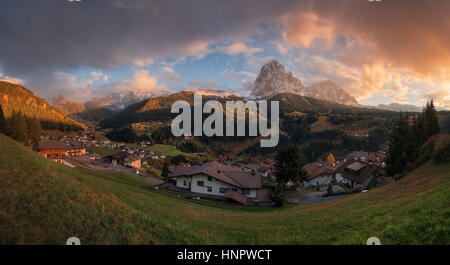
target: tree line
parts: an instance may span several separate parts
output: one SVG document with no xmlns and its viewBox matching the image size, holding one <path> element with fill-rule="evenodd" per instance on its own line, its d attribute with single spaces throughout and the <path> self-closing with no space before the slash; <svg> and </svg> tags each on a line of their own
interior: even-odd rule
<svg viewBox="0 0 450 265">
<path fill-rule="evenodd" d="M 39 141 L 42 129 L 39 120 L 35 118 L 23 115 L 21 111 L 14 111 L 9 119 L 5 117 L 1 104 L 0 106 L 0 132 L 6 135 L 19 142 L 30 144 L 35 144 Z"/>
<path fill-rule="evenodd" d="M 426 103 L 426 105 L 421 113 L 412 115 L 400 112 L 398 120 L 396 125 L 392 131 L 388 146 L 389 147 L 385 161 L 386 165 L 386 171 L 389 175 L 393 176 L 414 168 L 414 164 L 420 155 L 420 149 L 425 142 L 432 136 L 440 133 L 440 126 L 438 120 L 438 115 L 432 100 Z"/>
</svg>

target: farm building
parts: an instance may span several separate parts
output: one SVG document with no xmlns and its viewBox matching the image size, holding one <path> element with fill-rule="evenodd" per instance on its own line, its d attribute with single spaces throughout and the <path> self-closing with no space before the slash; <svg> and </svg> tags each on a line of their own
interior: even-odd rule
<svg viewBox="0 0 450 265">
<path fill-rule="evenodd" d="M 36 151 L 42 156 L 53 160 L 57 162 L 62 162 L 63 158 L 64 160 L 64 155 L 66 151 L 66 146 L 64 142 L 39 142 L 37 146 L 36 147 Z"/>
</svg>

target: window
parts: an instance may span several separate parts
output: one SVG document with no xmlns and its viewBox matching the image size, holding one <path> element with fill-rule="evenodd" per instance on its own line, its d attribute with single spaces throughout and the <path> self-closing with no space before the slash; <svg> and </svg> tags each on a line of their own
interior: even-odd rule
<svg viewBox="0 0 450 265">
<path fill-rule="evenodd" d="M 212 181 L 212 177 L 208 177 L 208 181 Z"/>
<path fill-rule="evenodd" d="M 183 184 L 185 187 L 187 183 L 186 184 L 186 180 L 185 181 L 184 179 Z"/>
<path fill-rule="evenodd" d="M 204 181 L 197 181 L 197 186 L 204 187 Z"/>
<path fill-rule="evenodd" d="M 242 194 L 245 195 L 249 195 L 250 194 L 249 189 L 242 189 Z"/>
<path fill-rule="evenodd" d="M 212 192 L 212 187 L 210 186 L 208 186 L 207 189 L 208 192 Z"/>
<path fill-rule="evenodd" d="M 220 193 L 227 193 L 225 192 L 229 189 L 225 188 L 220 188 Z"/>
</svg>

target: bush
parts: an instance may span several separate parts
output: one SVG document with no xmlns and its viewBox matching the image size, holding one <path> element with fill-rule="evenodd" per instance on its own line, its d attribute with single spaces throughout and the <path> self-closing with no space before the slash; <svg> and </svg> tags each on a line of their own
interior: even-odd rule
<svg viewBox="0 0 450 265">
<path fill-rule="evenodd" d="M 277 193 L 274 197 L 274 202 L 277 207 L 280 207 L 284 205 L 284 195 L 281 193 Z"/>
<path fill-rule="evenodd" d="M 179 165 L 182 162 L 186 163 L 187 161 L 186 157 L 183 155 L 179 155 L 172 157 L 170 160 L 171 164 L 175 165 Z"/>
</svg>

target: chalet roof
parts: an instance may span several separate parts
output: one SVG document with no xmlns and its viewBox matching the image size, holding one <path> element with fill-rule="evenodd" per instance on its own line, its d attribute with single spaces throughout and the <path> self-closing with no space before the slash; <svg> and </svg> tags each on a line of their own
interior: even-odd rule
<svg viewBox="0 0 450 265">
<path fill-rule="evenodd" d="M 336 173 L 340 173 L 342 176 L 355 182 L 360 184 L 364 184 L 365 181 L 370 177 L 373 172 L 379 168 L 379 165 L 358 161 L 351 159 L 341 165 L 336 171 Z M 355 168 L 360 168 L 356 171 Z M 359 164 L 354 164 L 357 163 Z"/>
<path fill-rule="evenodd" d="M 66 145 L 64 142 L 39 142 L 37 147 L 39 151 L 40 150 L 44 150 L 57 149 L 64 149 L 65 151 Z"/>
<path fill-rule="evenodd" d="M 315 162 L 308 164 L 303 168 L 307 173 L 308 179 L 313 179 L 320 176 L 333 174 L 335 173 L 335 169 L 334 165 L 328 162 Z"/>
<path fill-rule="evenodd" d="M 262 188 L 261 177 L 259 174 L 253 174 L 248 172 L 244 172 L 239 169 L 228 166 L 215 161 L 189 167 L 177 166 L 170 176 L 172 177 L 185 176 L 191 176 L 199 174 L 204 174 L 234 186 L 241 188 Z"/>
</svg>

